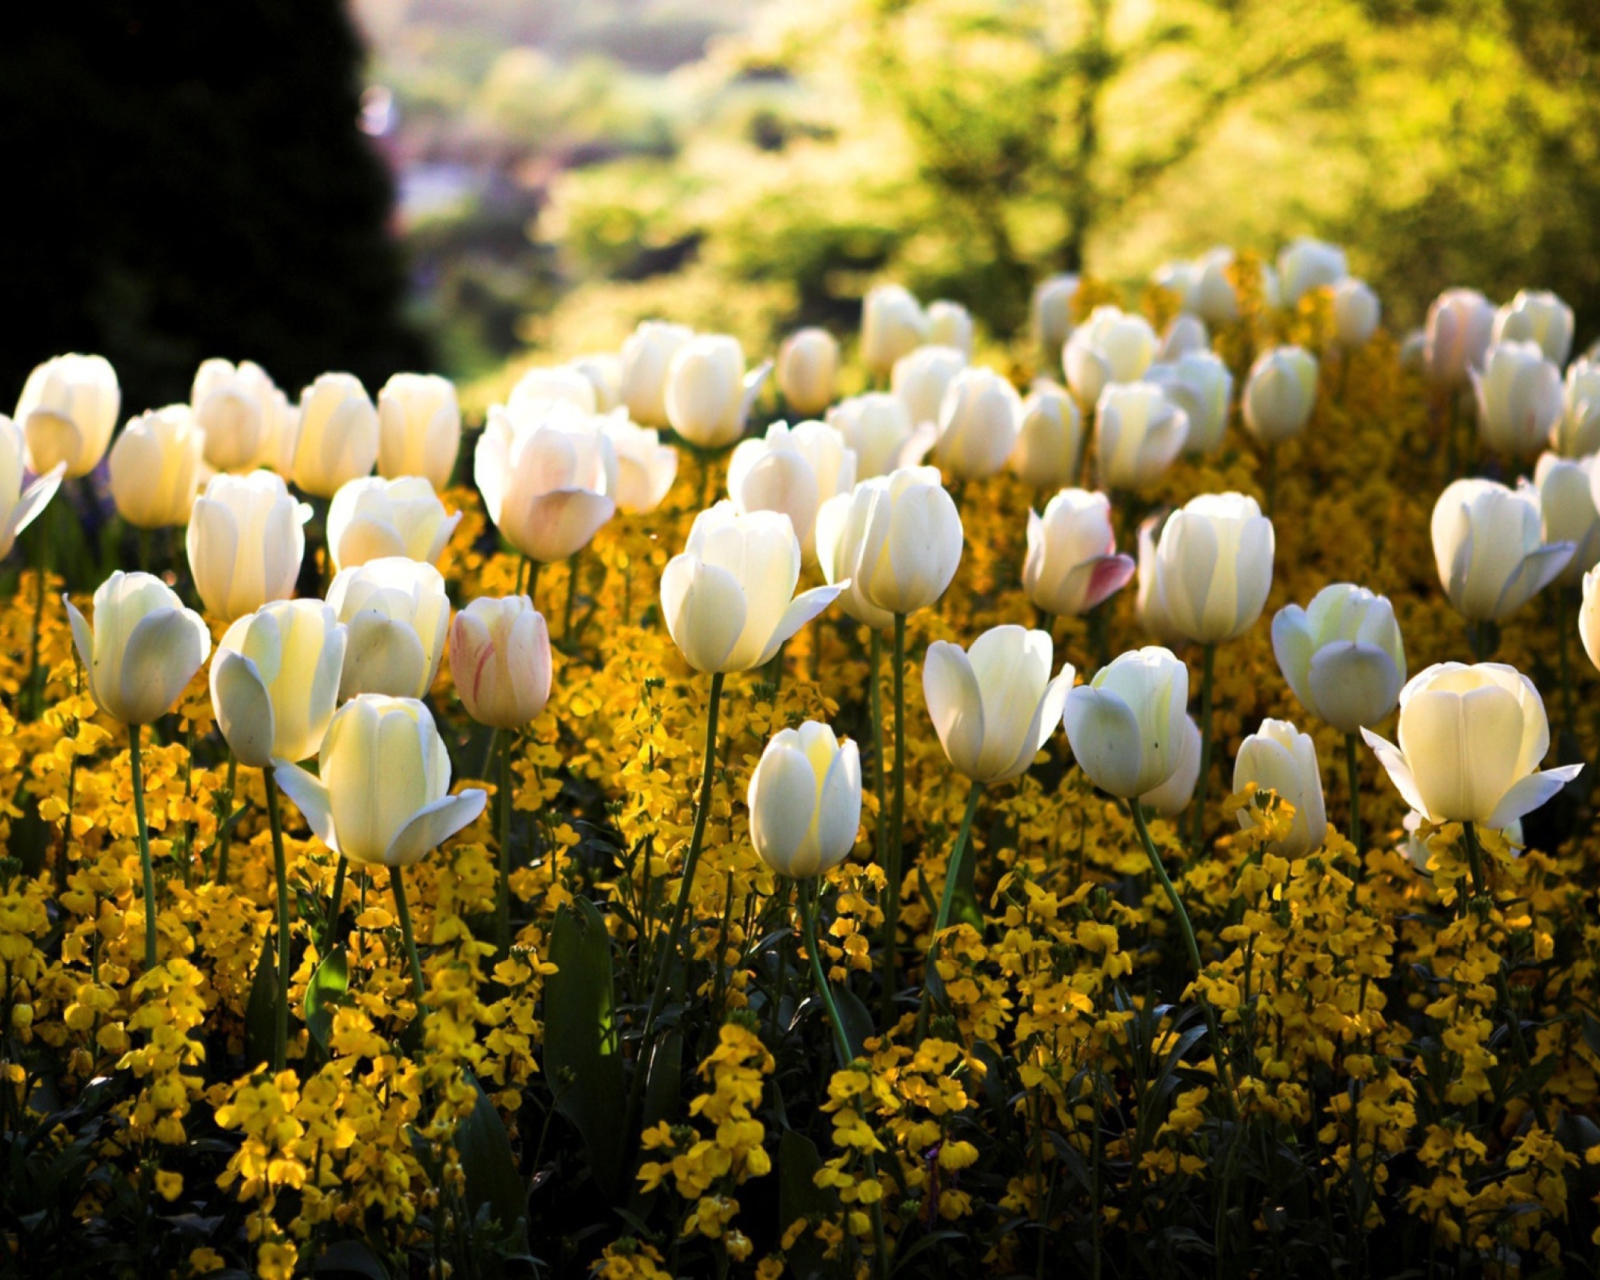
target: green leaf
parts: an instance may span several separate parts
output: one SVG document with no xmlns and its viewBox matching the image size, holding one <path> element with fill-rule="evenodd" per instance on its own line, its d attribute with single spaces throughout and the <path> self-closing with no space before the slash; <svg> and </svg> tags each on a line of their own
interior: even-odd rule
<svg viewBox="0 0 1600 1280">
<path fill-rule="evenodd" d="M 375 1253 L 363 1241 L 347 1239 L 335 1242 L 322 1251 L 313 1268 L 313 1274 L 318 1277 L 356 1276 L 366 1280 L 390 1280 L 388 1271 Z"/>
<path fill-rule="evenodd" d="M 657 1037 L 651 1056 L 645 1094 L 642 1130 L 646 1130 L 663 1121 L 671 1122 L 677 1115 L 681 1098 L 682 1054 L 682 1035 L 674 1028 L 665 1031 Z"/>
<path fill-rule="evenodd" d="M 312 1038 L 326 1052 L 329 1046 L 334 1010 L 348 990 L 348 973 L 347 952 L 341 947 L 336 947 L 317 964 L 307 985 L 305 1000 L 305 1020 Z"/>
<path fill-rule="evenodd" d="M 245 1013 L 245 1055 L 251 1066 L 272 1061 L 275 1037 L 275 1005 L 278 998 L 275 949 L 271 935 L 264 939 L 261 953 L 248 996 Z"/>
<path fill-rule="evenodd" d="M 578 898 L 574 907 L 562 907 L 553 925 L 549 956 L 558 969 L 546 982 L 544 997 L 545 1035 L 545 1071 L 556 1100 L 556 1109 L 578 1129 L 591 1170 L 602 1192 L 614 1201 L 620 1198 L 624 1186 L 623 1163 L 626 1150 L 626 1108 L 618 1104 L 626 1094 L 623 1064 L 618 1050 L 614 1000 L 611 943 L 600 913 L 587 898 Z"/>
<path fill-rule="evenodd" d="M 853 1057 L 865 1056 L 864 1040 L 876 1034 L 876 1028 L 871 1014 L 864 1004 L 847 985 L 834 988 L 835 1001 L 843 1024 L 843 1030 Z"/>
<path fill-rule="evenodd" d="M 54 843 L 55 829 L 40 817 L 37 800 L 29 791 L 21 787 L 14 798 L 15 805 L 21 810 L 21 816 L 12 821 L 6 851 L 21 863 L 23 873 L 29 877 L 36 876 L 45 869 L 50 849 Z"/>
<path fill-rule="evenodd" d="M 814 1176 L 823 1167 L 816 1145 L 800 1132 L 786 1129 L 781 1136 L 778 1153 L 779 1191 L 779 1237 L 798 1219 L 825 1216 L 833 1207 L 829 1193 L 815 1185 Z M 787 1260 L 794 1275 L 800 1280 L 807 1280 L 827 1274 L 822 1243 L 808 1231 L 803 1234 L 787 1252 Z"/>
<path fill-rule="evenodd" d="M 491 1217 L 515 1237 L 518 1249 L 526 1250 L 527 1187 L 520 1175 L 505 1126 L 492 1101 L 469 1071 L 467 1075 L 477 1093 L 477 1101 L 472 1113 L 456 1132 L 455 1141 L 465 1179 L 465 1197 L 475 1219 L 479 1206 L 487 1205 Z"/>
</svg>

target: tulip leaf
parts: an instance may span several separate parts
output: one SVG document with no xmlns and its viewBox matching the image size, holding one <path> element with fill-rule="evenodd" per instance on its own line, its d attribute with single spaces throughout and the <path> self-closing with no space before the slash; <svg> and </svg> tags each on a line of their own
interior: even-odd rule
<svg viewBox="0 0 1600 1280">
<path fill-rule="evenodd" d="M 574 1125 L 582 1138 L 592 1173 L 603 1193 L 616 1201 L 624 1188 L 623 1164 L 626 1147 L 626 1108 L 618 1105 L 626 1090 L 615 1025 L 611 941 L 600 913 L 588 899 L 579 897 L 573 907 L 563 907 L 557 915 L 552 932 L 549 956 L 558 969 L 546 982 L 544 996 L 545 1038 L 545 1070 L 556 1098 L 556 1109 Z"/>
<path fill-rule="evenodd" d="M 476 1091 L 477 1099 L 474 1109 L 456 1132 L 455 1141 L 465 1179 L 465 1197 L 474 1219 L 480 1206 L 488 1205 L 489 1214 L 524 1252 L 527 1247 L 527 1185 L 518 1172 L 516 1161 L 505 1126 L 494 1104 L 475 1077 L 468 1071 L 466 1076 Z"/>
<path fill-rule="evenodd" d="M 872 1016 L 865 1005 L 848 986 L 836 986 L 833 992 L 847 1042 L 854 1057 L 865 1056 L 865 1040 L 877 1033 Z"/>
<path fill-rule="evenodd" d="M 304 1015 L 309 1032 L 316 1043 L 326 1052 L 329 1046 L 334 1009 L 348 990 L 348 970 L 347 955 L 343 947 L 337 947 L 318 963 L 311 975 L 306 988 Z"/>
<path fill-rule="evenodd" d="M 20 789 L 13 802 L 21 812 L 21 816 L 12 821 L 5 851 L 20 862 L 23 874 L 29 877 L 36 876 L 46 868 L 49 849 L 55 833 L 53 827 L 41 818 L 36 797 L 25 789 Z"/>
<path fill-rule="evenodd" d="M 390 1280 L 389 1273 L 382 1262 L 363 1241 L 347 1239 L 332 1243 L 320 1253 L 313 1268 L 313 1275 L 317 1277 L 359 1277 L 363 1280 Z"/>
<path fill-rule="evenodd" d="M 275 949 L 272 936 L 264 938 L 256 971 L 252 980 L 245 1011 L 245 1051 L 248 1062 L 253 1065 L 270 1062 L 273 1056 L 276 1024 L 275 1011 L 278 992 Z"/>
<path fill-rule="evenodd" d="M 815 1185 L 814 1176 L 823 1167 L 816 1145 L 807 1136 L 787 1128 L 780 1138 L 778 1153 L 779 1193 L 778 1233 L 780 1238 L 797 1219 L 822 1217 L 831 1210 L 829 1193 Z M 822 1244 L 811 1231 L 803 1232 L 785 1254 L 793 1275 L 805 1280 L 826 1275 Z"/>
<path fill-rule="evenodd" d="M 665 1031 L 657 1037 L 650 1059 L 645 1095 L 642 1129 L 647 1130 L 662 1121 L 672 1122 L 676 1117 L 681 1097 L 682 1053 L 682 1035 L 676 1028 Z"/>
</svg>

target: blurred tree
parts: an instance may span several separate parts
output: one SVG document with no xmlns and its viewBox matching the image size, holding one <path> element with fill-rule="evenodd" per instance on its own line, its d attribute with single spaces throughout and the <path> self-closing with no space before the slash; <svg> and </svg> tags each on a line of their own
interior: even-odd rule
<svg viewBox="0 0 1600 1280">
<path fill-rule="evenodd" d="M 123 384 L 125 412 L 186 398 L 196 364 L 211 355 L 259 360 L 292 395 L 321 370 L 348 369 L 372 386 L 397 369 L 425 365 L 427 349 L 400 318 L 406 287 L 400 252 L 387 227 L 392 190 L 384 164 L 358 128 L 362 51 L 341 0 L 65 0 L 50 5 L 7 4 L 0 13 L 0 147 L 13 181 L 0 249 L 0 405 L 8 407 L 33 363 L 64 350 L 96 351 L 113 360 Z"/>
</svg>

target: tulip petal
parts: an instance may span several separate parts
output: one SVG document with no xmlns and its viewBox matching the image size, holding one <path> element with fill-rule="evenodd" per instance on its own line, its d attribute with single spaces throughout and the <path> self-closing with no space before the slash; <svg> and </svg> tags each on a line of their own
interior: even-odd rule
<svg viewBox="0 0 1600 1280">
<path fill-rule="evenodd" d="M 12 540 L 29 526 L 46 507 L 59 488 L 66 464 L 62 461 L 45 474 L 39 477 L 23 491 L 9 519 L 7 530 L 8 538 Z"/>
<path fill-rule="evenodd" d="M 1517 610 L 1558 576 L 1572 558 L 1576 546 L 1570 542 L 1559 542 L 1539 547 L 1525 556 L 1511 577 L 1505 584 L 1495 602 L 1492 617 L 1496 620 L 1503 620 Z"/>
<path fill-rule="evenodd" d="M 1130 555 L 1116 554 L 1100 558 L 1093 562 L 1083 601 L 1084 611 L 1091 609 L 1122 589 L 1132 578 L 1136 570 L 1136 562 Z"/>
<path fill-rule="evenodd" d="M 953 767 L 970 777 L 976 778 L 985 738 L 985 712 L 981 690 L 968 654 L 957 645 L 935 640 L 928 648 L 923 667 L 923 683 L 926 705 L 940 741 Z"/>
<path fill-rule="evenodd" d="M 764 752 L 751 781 L 748 795 L 752 842 L 765 861 L 785 874 L 800 878 L 818 873 L 820 860 L 811 827 L 817 815 L 818 783 L 813 765 L 801 749 L 776 744 Z"/>
<path fill-rule="evenodd" d="M 1361 733 L 1364 740 L 1374 752 L 1393 783 L 1409 807 L 1425 814 L 1429 813 L 1409 764 L 1399 748 L 1368 729 L 1362 728 Z"/>
<path fill-rule="evenodd" d="M 686 553 L 672 558 L 662 575 L 660 595 L 669 633 L 691 667 L 702 672 L 720 671 L 744 629 L 747 605 L 738 581 L 731 572 Z"/>
<path fill-rule="evenodd" d="M 152 611 L 137 622 L 123 650 L 118 695 L 122 709 L 130 724 L 146 724 L 170 710 L 207 657 L 210 647 L 210 635 L 199 618 L 186 610 L 165 608 Z"/>
<path fill-rule="evenodd" d="M 1582 771 L 1583 764 L 1571 764 L 1532 774 L 1519 780 L 1501 798 L 1484 825 L 1491 829 L 1503 828 L 1520 819 L 1548 802 Z"/>
<path fill-rule="evenodd" d="M 88 623 L 81 613 L 71 602 L 69 598 L 64 592 L 61 597 L 68 615 L 75 648 L 88 680 L 91 694 L 97 703 L 101 700 L 94 692 L 93 669 L 93 635 Z"/>
<path fill-rule="evenodd" d="M 1132 798 L 1139 794 L 1141 759 L 1139 724 L 1134 712 L 1120 696 L 1087 685 L 1072 688 L 1066 700 L 1063 717 L 1068 740 L 1080 768 L 1097 787 L 1121 798 Z"/>
<path fill-rule="evenodd" d="M 361 693 L 380 693 L 395 697 L 420 697 L 425 695 L 429 664 L 420 637 L 409 621 L 392 619 L 372 609 L 363 609 L 350 619 L 341 679 L 340 700 L 346 700 Z"/>
<path fill-rule="evenodd" d="M 1319 715 L 1308 677 L 1315 650 L 1315 643 L 1306 611 L 1298 605 L 1291 604 L 1278 611 L 1272 622 L 1271 637 L 1275 656 L 1282 674 L 1302 706 Z"/>
<path fill-rule="evenodd" d="M 786 607 L 765 647 L 751 667 L 758 667 L 770 661 L 784 643 L 831 604 L 849 584 L 845 582 L 813 588 L 800 594 Z"/>
<path fill-rule="evenodd" d="M 264 768 L 270 766 L 275 738 L 274 705 L 256 663 L 237 651 L 221 650 L 211 665 L 210 681 L 212 699 L 219 725 L 230 748 L 239 762 L 248 766 Z"/>
<path fill-rule="evenodd" d="M 477 819 L 485 807 L 488 794 L 483 790 L 472 787 L 455 796 L 447 796 L 426 806 L 410 817 L 391 840 L 382 857 L 382 864 L 391 867 L 402 867 L 412 865 Z"/>
<path fill-rule="evenodd" d="M 841 745 L 824 778 L 817 814 L 817 842 L 821 860 L 820 871 L 825 871 L 848 855 L 859 833 L 861 821 L 862 792 L 859 750 L 853 741 Z"/>
<path fill-rule="evenodd" d="M 339 849 L 333 823 L 330 795 L 327 787 L 322 781 L 300 766 L 285 762 L 274 766 L 273 775 L 278 786 L 294 803 L 304 816 L 310 828 L 327 847 L 338 853 Z"/>
<path fill-rule="evenodd" d="M 1403 680 L 1390 655 L 1377 646 L 1351 641 L 1335 641 L 1318 650 L 1311 659 L 1306 681 L 1311 695 L 1311 701 L 1302 700 L 1307 707 L 1344 733 L 1353 733 L 1358 728 L 1377 724 L 1394 710 Z"/>
</svg>

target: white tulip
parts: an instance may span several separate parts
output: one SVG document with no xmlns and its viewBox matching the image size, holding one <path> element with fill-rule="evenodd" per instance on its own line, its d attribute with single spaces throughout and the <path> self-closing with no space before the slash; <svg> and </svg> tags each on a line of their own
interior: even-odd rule
<svg viewBox="0 0 1600 1280">
<path fill-rule="evenodd" d="M 1278 266 L 1283 306 L 1294 307 L 1305 294 L 1320 287 L 1335 285 L 1346 278 L 1348 271 L 1345 252 L 1337 246 L 1308 237 L 1299 237 L 1280 253 Z"/>
<path fill-rule="evenodd" d="M 1233 250 L 1219 246 L 1199 258 L 1190 297 L 1190 309 L 1209 325 L 1219 326 L 1231 323 L 1238 318 L 1238 297 L 1231 276 L 1234 259 Z"/>
<path fill-rule="evenodd" d="M 677 349 L 668 368 L 665 395 L 666 417 L 675 431 L 691 443 L 707 449 L 726 447 L 742 435 L 749 412 L 771 366 L 766 363 L 746 376 L 743 351 L 736 339 L 725 335 L 697 335 Z"/>
<path fill-rule="evenodd" d="M 847 446 L 856 452 L 858 480 L 875 477 L 903 467 L 919 465 L 936 437 L 936 425 L 931 422 L 916 428 L 903 400 L 890 392 L 872 392 L 843 400 L 828 411 L 827 423 L 839 431 Z"/>
<path fill-rule="evenodd" d="M 94 592 L 93 628 L 64 593 L 63 597 L 74 641 L 94 703 L 107 715 L 125 725 L 147 725 L 172 709 L 211 651 L 211 636 L 201 616 L 185 607 L 175 592 L 153 574 L 115 572 Z"/>
<path fill-rule="evenodd" d="M 939 412 L 938 435 L 934 448 L 935 460 L 942 470 L 957 478 L 972 479 L 993 475 L 1003 467 L 1017 441 L 1022 422 L 1023 406 L 1020 396 L 1008 380 L 988 368 L 963 369 L 951 380 Z"/>
<path fill-rule="evenodd" d="M 928 318 L 915 297 L 903 287 L 895 284 L 884 284 L 871 288 L 863 300 L 860 345 L 860 359 L 869 372 L 881 376 L 887 374 L 901 357 L 928 340 Z"/>
<path fill-rule="evenodd" d="M 1581 356 L 1568 367 L 1563 388 L 1563 413 L 1552 433 L 1552 447 L 1563 456 L 1571 458 L 1588 456 L 1600 451 L 1600 362 Z"/>
<path fill-rule="evenodd" d="M 1124 653 L 1097 671 L 1089 683 L 1071 689 L 1063 710 L 1065 730 L 1077 764 L 1094 785 L 1120 798 L 1135 799 L 1156 790 L 1173 777 L 1184 763 L 1188 691 L 1188 668 L 1165 648 L 1149 647 Z"/>
<path fill-rule="evenodd" d="M 1016 443 L 1008 462 L 1023 484 L 1037 490 L 1055 489 L 1074 483 L 1079 475 L 1083 445 L 1082 417 L 1076 403 L 1065 389 L 1045 379 L 1038 379 L 1021 405 L 1021 421 Z"/>
<path fill-rule="evenodd" d="M 1381 316 L 1381 304 L 1375 292 L 1363 281 L 1352 277 L 1339 283 L 1334 289 L 1332 313 L 1337 341 L 1344 350 L 1353 350 L 1365 346 L 1376 332 Z"/>
<path fill-rule="evenodd" d="M 1481 369 L 1491 341 L 1495 314 L 1494 308 L 1482 294 L 1474 290 L 1455 288 L 1445 290 L 1431 305 L 1426 319 L 1424 360 L 1427 373 L 1432 383 L 1442 388 L 1455 388 L 1467 383 L 1472 370 Z"/>
<path fill-rule="evenodd" d="M 1431 537 L 1440 580 L 1453 606 L 1470 622 L 1502 622 L 1521 608 L 1533 595 L 1558 577 L 1576 550 L 1570 542 L 1543 544 L 1540 506 L 1536 492 L 1524 482 L 1516 491 L 1486 479 L 1462 479 L 1451 483 L 1439 497 L 1431 517 Z"/>
<path fill-rule="evenodd" d="M 1582 599 L 1578 622 L 1579 635 L 1586 653 L 1593 665 L 1600 669 L 1600 565 L 1585 574 L 1582 580 Z"/>
<path fill-rule="evenodd" d="M 601 428 L 601 420 L 563 402 L 544 401 L 519 413 L 502 406 L 491 406 L 487 425 L 475 449 L 474 476 L 490 518 L 504 538 L 523 555 L 544 564 L 564 559 L 582 549 L 615 513 L 618 466 L 611 441 Z"/>
<path fill-rule="evenodd" d="M 808 327 L 790 334 L 780 347 L 775 369 L 777 384 L 787 406 L 798 415 L 809 418 L 824 413 L 833 402 L 840 360 L 839 344 L 832 334 L 822 328 Z"/>
<path fill-rule="evenodd" d="M 359 380 L 349 373 L 324 373 L 302 392 L 298 430 L 293 455 L 293 482 L 306 494 L 329 499 L 346 481 L 369 474 L 378 460 L 380 433 L 378 413 Z"/>
<path fill-rule="evenodd" d="M 908 353 L 895 362 L 891 375 L 891 389 L 904 403 L 914 424 L 937 423 L 946 391 L 955 377 L 966 367 L 967 358 L 958 348 L 943 346 L 921 346 Z"/>
<path fill-rule="evenodd" d="M 141 414 L 130 421 L 116 439 L 109 454 L 110 488 L 119 515 L 134 527 L 148 529 L 186 525 L 198 491 L 205 438 L 188 404 L 180 404 Z"/>
<path fill-rule="evenodd" d="M 1492 342 L 1497 344 L 1512 341 L 1532 342 L 1538 345 L 1546 358 L 1558 367 L 1565 365 L 1570 354 L 1574 331 L 1574 314 L 1571 308 L 1553 292 L 1523 289 L 1495 313 L 1492 332 Z"/>
<path fill-rule="evenodd" d="M 543 401 L 568 402 L 588 415 L 598 412 L 598 400 L 593 382 L 580 370 L 567 366 L 531 368 L 520 377 L 510 393 L 507 403 L 513 412 L 536 411 Z"/>
<path fill-rule="evenodd" d="M 1151 284 L 1173 295 L 1183 313 L 1191 313 L 1195 290 L 1198 283 L 1200 269 L 1197 262 L 1176 260 L 1163 263 L 1157 267 L 1151 276 Z"/>
<path fill-rule="evenodd" d="M 296 762 L 317 754 L 335 709 L 348 636 L 331 606 L 320 600 L 277 601 L 234 621 L 219 642 L 210 670 L 211 697 L 218 724 L 239 763 L 267 769 L 276 761 Z"/>
<path fill-rule="evenodd" d="M 1157 537 L 1164 520 L 1160 515 L 1145 518 L 1139 526 L 1137 557 L 1136 615 L 1141 627 L 1149 636 L 1165 646 L 1174 647 L 1181 645 L 1187 639 L 1177 628 L 1170 615 L 1164 598 L 1157 589 Z"/>
<path fill-rule="evenodd" d="M 430 482 L 422 477 L 383 478 L 362 477 L 344 484 L 332 498 L 326 521 L 326 538 L 336 571 L 386 557 L 404 557 L 432 564 L 437 561 L 462 517 L 460 512 L 449 515 Z"/>
<path fill-rule="evenodd" d="M 685 551 L 668 562 L 661 581 L 661 604 L 668 631 L 691 667 L 702 672 L 746 671 L 768 662 L 780 647 L 840 594 L 840 585 L 821 586 L 793 596 L 801 568 L 801 548 L 788 517 L 772 511 L 739 514 L 726 500 L 698 514 L 691 529 Z"/>
<path fill-rule="evenodd" d="M 1048 632 L 1003 624 L 981 634 L 965 652 L 956 644 L 936 640 L 929 646 L 922 673 L 927 708 L 948 759 L 956 770 L 976 782 L 990 784 L 1015 779 L 1027 770 L 1060 720 L 1076 672 L 1069 663 L 1052 679 L 1053 645 Z"/>
<path fill-rule="evenodd" d="M 1157 342 L 1153 329 L 1142 316 L 1124 313 L 1116 307 L 1102 306 L 1095 309 L 1084 324 L 1073 331 L 1063 352 L 1063 364 L 1069 387 L 1082 405 L 1096 404 L 1107 384 L 1135 382 L 1154 360 Z"/>
<path fill-rule="evenodd" d="M 1022 573 L 1023 585 L 1033 605 L 1054 616 L 1082 616 L 1126 585 L 1135 572 L 1135 562 L 1130 556 L 1117 554 L 1108 496 L 1079 489 L 1064 489 L 1051 498 L 1041 517 L 1030 509 L 1027 532 L 1027 550 Z"/>
<path fill-rule="evenodd" d="M 615 498 L 617 509 L 627 514 L 647 514 L 656 510 L 669 492 L 676 478 L 679 456 L 676 448 L 660 443 L 659 433 L 653 428 L 641 428 L 620 413 L 606 415 L 602 422 L 602 430 L 611 443 L 617 466 L 617 484 Z"/>
<path fill-rule="evenodd" d="M 881 613 L 846 611 L 875 627 L 884 614 L 911 613 L 935 603 L 948 587 L 961 560 L 964 538 L 961 519 L 935 468 L 914 466 L 860 483 L 851 494 L 837 497 L 824 504 L 818 519 L 818 555 L 824 576 L 832 583 L 852 582 L 852 593 Z"/>
<path fill-rule="evenodd" d="M 424 697 L 431 688 L 443 657 L 451 611 L 443 577 L 435 567 L 404 557 L 385 557 L 339 571 L 328 589 L 327 602 L 350 631 L 338 694 L 341 702 L 362 693 L 379 693 L 394 697 Z"/>
<path fill-rule="evenodd" d="M 1564 585 L 1576 585 L 1587 571 L 1600 561 L 1600 513 L 1594 494 L 1595 459 L 1591 457 L 1574 460 L 1562 458 L 1548 452 L 1541 455 L 1535 469 L 1534 487 L 1538 494 L 1542 539 L 1547 544 L 1570 542 L 1574 548 L 1572 557 L 1554 581 Z"/>
<path fill-rule="evenodd" d="M 1156 549 L 1154 590 L 1159 594 L 1164 611 L 1181 635 L 1199 644 L 1214 644 L 1236 638 L 1250 629 L 1259 617 L 1271 587 L 1275 541 L 1272 522 L 1262 514 L 1254 498 L 1236 493 L 1197 496 L 1167 520 Z"/>
<path fill-rule="evenodd" d="M 1156 356 L 1157 362 L 1172 363 L 1191 353 L 1209 352 L 1209 336 L 1205 324 L 1197 316 L 1182 312 L 1171 320 L 1163 334 Z M 1144 376 L 1148 380 L 1148 370 Z"/>
<path fill-rule="evenodd" d="M 622 360 L 618 353 L 601 352 L 582 355 L 574 358 L 567 363 L 567 367 L 579 373 L 589 381 L 593 390 L 597 412 L 610 414 L 622 405 Z"/>
<path fill-rule="evenodd" d="M 1079 276 L 1071 274 L 1058 274 L 1045 278 L 1035 286 L 1031 301 L 1031 320 L 1033 333 L 1040 346 L 1054 360 L 1058 358 L 1074 327 L 1072 318 L 1073 302 L 1080 285 Z"/>
<path fill-rule="evenodd" d="M 728 492 L 735 510 L 741 514 L 764 510 L 786 514 L 799 540 L 806 563 L 815 564 L 815 520 L 822 501 L 850 490 L 855 484 L 856 458 L 836 429 L 818 421 L 804 421 L 791 428 L 781 421 L 771 424 L 763 438 L 743 440 L 733 451 L 728 468 Z"/>
<path fill-rule="evenodd" d="M 24 488 L 23 483 L 26 473 L 26 443 L 21 429 L 8 417 L 0 414 L 0 559 L 9 554 L 19 534 L 38 517 L 58 490 L 65 468 L 65 462 L 58 462 L 48 474 L 36 478 Z"/>
<path fill-rule="evenodd" d="M 65 354 L 48 360 L 34 368 L 25 382 L 13 419 L 23 432 L 27 450 L 27 469 L 41 475 L 51 472 L 58 464 L 65 464 L 64 476 L 70 479 L 90 473 L 104 457 L 118 418 L 121 400 L 117 377 L 110 363 L 98 355 Z"/>
<path fill-rule="evenodd" d="M 1407 683 L 1400 696 L 1398 747 L 1366 729 L 1362 732 L 1406 803 L 1435 822 L 1471 822 L 1490 829 L 1505 827 L 1547 802 L 1583 768 L 1580 764 L 1538 771 L 1549 747 L 1548 723 L 1542 701 L 1533 683 L 1510 666 L 1488 662 L 1468 666 L 1452 662 L 1430 666 Z"/>
<path fill-rule="evenodd" d="M 1536 343 L 1515 341 L 1495 344 L 1488 351 L 1482 373 L 1472 369 L 1470 376 L 1477 400 L 1480 439 L 1492 449 L 1521 458 L 1533 457 L 1554 438 L 1564 409 L 1560 370 L 1546 358 Z"/>
<path fill-rule="evenodd" d="M 262 470 L 241 476 L 221 474 L 212 477 L 202 495 L 193 503 L 185 540 L 192 579 L 209 615 L 228 622 L 258 609 L 269 602 L 292 596 L 305 550 L 303 525 L 310 516 L 310 508 L 293 500 L 281 475 Z"/>
<path fill-rule="evenodd" d="M 1321 589 L 1305 610 L 1292 603 L 1279 611 L 1272 623 L 1272 644 L 1282 674 L 1302 706 L 1347 735 L 1377 724 L 1393 710 L 1408 673 L 1403 643 L 1390 600 L 1350 583 L 1335 583 Z"/>
<path fill-rule="evenodd" d="M 464 708 L 475 721 L 501 730 L 512 730 L 531 723 L 547 705 L 552 681 L 552 663 L 547 624 L 526 594 L 502 598 L 479 597 L 457 613 L 450 627 L 448 645 L 453 681 Z"/>
<path fill-rule="evenodd" d="M 1247 429 L 1258 441 L 1270 445 L 1298 434 L 1308 423 L 1316 401 L 1318 378 L 1318 361 L 1298 346 L 1283 346 L 1265 352 L 1253 363 L 1241 397 L 1242 416 Z"/>
<path fill-rule="evenodd" d="M 1185 715 L 1177 769 L 1165 782 L 1138 797 L 1140 807 L 1168 819 L 1177 818 L 1191 805 L 1198 780 L 1203 746 L 1201 733 L 1192 716 Z"/>
<path fill-rule="evenodd" d="M 1324 845 L 1327 829 L 1324 800 L 1316 749 L 1312 739 L 1287 721 L 1264 719 L 1256 733 L 1245 737 L 1236 759 L 1233 780 L 1233 792 L 1240 793 L 1251 787 L 1274 792 L 1294 809 L 1289 833 L 1271 843 L 1272 851 L 1289 860 L 1303 857 Z M 1242 830 L 1253 825 L 1249 809 L 1239 809 L 1236 815 Z"/>
<path fill-rule="evenodd" d="M 962 352 L 964 359 L 971 360 L 974 344 L 974 326 L 972 318 L 967 308 L 958 303 L 947 300 L 935 300 L 925 309 L 928 329 L 926 340 L 929 344 L 956 348 Z"/>
<path fill-rule="evenodd" d="M 860 827 L 862 788 L 859 752 L 855 742 L 840 743 L 829 726 L 809 720 L 798 727 L 779 730 L 767 744 L 753 773 L 747 793 L 751 841 L 758 855 L 777 874 L 798 879 L 821 875 L 843 861 L 853 847 Z"/>
<path fill-rule="evenodd" d="M 665 395 L 668 371 L 674 355 L 695 336 L 688 326 L 660 321 L 642 321 L 623 343 L 621 351 L 620 402 L 626 406 L 631 419 L 647 427 L 661 428 L 669 425 L 665 405 Z"/>
<path fill-rule="evenodd" d="M 1111 383 L 1100 396 L 1095 415 L 1096 465 L 1100 489 L 1145 489 L 1161 478 L 1182 449 L 1188 434 L 1188 416 L 1153 383 Z"/>
<path fill-rule="evenodd" d="M 1187 429 L 1183 452 L 1201 455 L 1213 452 L 1221 445 L 1227 428 L 1233 387 L 1233 376 L 1224 360 L 1210 351 L 1192 351 L 1169 363 L 1154 363 L 1146 372 L 1144 381 L 1158 385 L 1171 402 L 1183 411 L 1187 420 Z"/>
<path fill-rule="evenodd" d="M 204 457 L 207 464 L 218 471 L 244 472 L 264 463 L 270 442 L 280 439 L 293 412 L 285 395 L 259 365 L 244 360 L 236 366 L 225 359 L 211 358 L 202 362 L 192 383 L 190 403 L 197 421 L 204 432 Z"/>
</svg>

